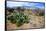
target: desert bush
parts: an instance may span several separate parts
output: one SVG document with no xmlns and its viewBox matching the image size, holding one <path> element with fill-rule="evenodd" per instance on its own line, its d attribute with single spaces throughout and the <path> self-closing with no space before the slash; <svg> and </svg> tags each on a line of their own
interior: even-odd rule
<svg viewBox="0 0 46 31">
<path fill-rule="evenodd" d="M 44 12 L 42 12 L 38 14 L 40 15 L 38 16 L 44 16 L 45 15 Z"/>
<path fill-rule="evenodd" d="M 18 27 L 25 23 L 29 23 L 28 18 L 28 16 L 26 15 L 23 14 L 25 13 L 14 13 L 14 15 L 9 17 L 8 19 L 9 19 L 11 23 L 16 24 Z"/>
<path fill-rule="evenodd" d="M 40 9 L 36 9 L 38 10 L 35 10 L 37 16 L 44 16 L 45 15 L 44 10 Z"/>
</svg>

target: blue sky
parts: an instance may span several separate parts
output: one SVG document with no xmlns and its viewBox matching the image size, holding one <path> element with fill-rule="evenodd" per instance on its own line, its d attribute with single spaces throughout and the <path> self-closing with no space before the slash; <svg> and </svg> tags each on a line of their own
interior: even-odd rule
<svg viewBox="0 0 46 31">
<path fill-rule="evenodd" d="M 17 2 L 7 1 L 7 7 L 11 7 L 22 6 L 26 6 L 33 7 L 44 8 L 45 6 L 46 5 L 42 2 L 43 3 L 36 2 L 38 3 L 34 2 L 31 3 L 27 2 Z"/>
</svg>

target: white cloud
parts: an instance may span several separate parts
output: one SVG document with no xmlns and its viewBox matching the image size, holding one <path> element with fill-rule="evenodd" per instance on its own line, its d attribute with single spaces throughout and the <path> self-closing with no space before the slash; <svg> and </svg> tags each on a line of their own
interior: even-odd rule
<svg viewBox="0 0 46 31">
<path fill-rule="evenodd" d="M 39 8 L 44 8 L 44 4 L 39 3 L 35 3 L 23 2 L 17 2 L 7 1 L 7 6 L 10 7 L 21 6 L 26 6 L 35 7 L 35 6 Z"/>
</svg>

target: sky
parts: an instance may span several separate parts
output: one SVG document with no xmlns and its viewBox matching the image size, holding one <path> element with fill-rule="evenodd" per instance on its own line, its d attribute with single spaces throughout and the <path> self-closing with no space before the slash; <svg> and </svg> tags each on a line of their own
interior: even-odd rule
<svg viewBox="0 0 46 31">
<path fill-rule="evenodd" d="M 42 3 L 38 2 L 30 2 L 32 3 L 26 2 L 17 2 L 7 1 L 7 7 L 13 7 L 22 6 L 26 6 L 33 7 L 44 8 L 45 7 L 45 3 L 41 2 Z"/>
</svg>

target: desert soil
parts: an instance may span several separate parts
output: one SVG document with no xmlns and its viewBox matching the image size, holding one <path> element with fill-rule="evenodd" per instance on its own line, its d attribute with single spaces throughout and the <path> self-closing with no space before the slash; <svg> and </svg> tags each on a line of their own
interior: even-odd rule
<svg viewBox="0 0 46 31">
<path fill-rule="evenodd" d="M 30 22 L 27 24 L 23 24 L 22 26 L 18 27 L 17 28 L 16 24 L 13 24 L 9 22 L 7 24 L 7 29 L 25 29 L 36 28 L 44 28 L 44 16 L 35 16 L 31 15 L 30 18 L 31 16 Z"/>
</svg>

